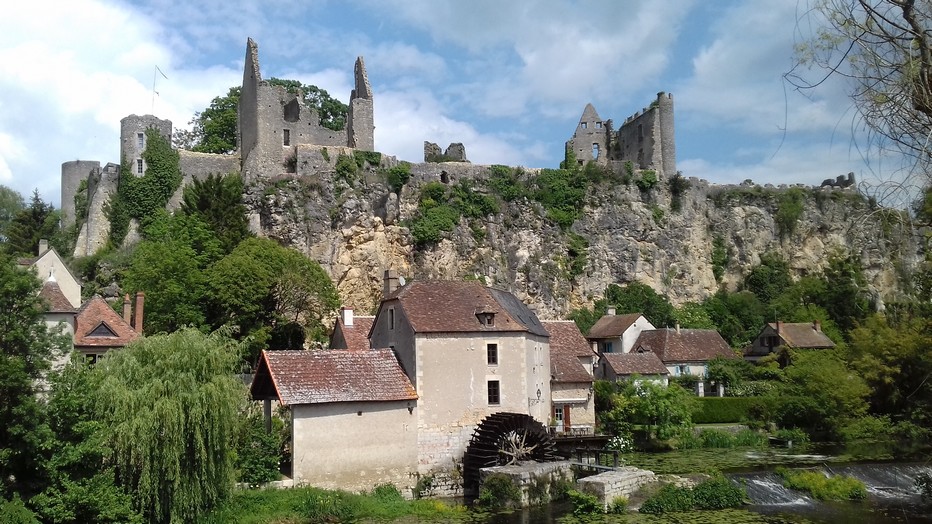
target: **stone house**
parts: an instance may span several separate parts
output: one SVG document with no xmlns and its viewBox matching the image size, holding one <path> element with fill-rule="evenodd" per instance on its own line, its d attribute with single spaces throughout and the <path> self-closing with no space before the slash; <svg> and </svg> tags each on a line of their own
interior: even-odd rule
<svg viewBox="0 0 932 524">
<path fill-rule="evenodd" d="M 43 239 L 39 243 L 37 256 L 33 258 L 21 258 L 17 260 L 18 265 L 25 268 L 32 268 L 40 280 L 44 282 L 54 282 L 60 294 L 66 299 L 71 308 L 76 309 L 81 306 L 81 283 L 71 272 L 55 249 L 49 247 L 47 240 Z M 56 304 L 58 308 L 64 307 L 64 304 Z"/>
<path fill-rule="evenodd" d="M 641 332 L 639 337 L 632 351 L 640 353 L 649 352 L 656 354 L 672 377 L 687 376 L 699 377 L 696 394 L 704 396 L 706 387 L 705 380 L 708 361 L 718 357 L 731 358 L 739 358 L 717 331 L 705 329 L 682 329 L 678 326 L 674 328 L 667 328 Z M 720 397 L 723 392 L 719 391 Z"/>
<path fill-rule="evenodd" d="M 810 323 L 788 323 L 779 321 L 765 325 L 749 346 L 744 350 L 744 359 L 755 362 L 768 355 L 779 352 L 783 348 L 814 349 L 833 349 L 835 345 L 822 330 L 820 321 L 816 320 Z"/>
<path fill-rule="evenodd" d="M 554 433 L 558 434 L 589 435 L 594 434 L 595 422 L 595 413 L 593 389 L 593 371 L 596 355 L 573 321 L 543 321 L 542 323 L 550 335 L 551 401 L 552 406 L 550 423 Z"/>
<path fill-rule="evenodd" d="M 653 381 L 664 386 L 668 385 L 669 379 L 669 370 L 654 352 L 632 352 L 630 353 L 606 353 L 601 355 L 597 368 L 597 376 L 601 379 L 611 381 L 619 381 L 630 380 L 635 377 L 639 379 Z"/>
<path fill-rule="evenodd" d="M 608 353 L 630 353 L 641 332 L 645 330 L 654 330 L 655 328 L 644 316 L 639 313 L 616 315 L 615 308 L 610 307 L 605 315 L 596 322 L 589 331 L 587 338 L 599 354 Z"/>
<path fill-rule="evenodd" d="M 466 450 L 478 425 L 492 414 L 506 412 L 530 417 L 546 427 L 551 414 L 551 376 L 548 332 L 530 309 L 508 292 L 484 286 L 475 281 L 416 281 L 399 288 L 397 275 L 389 269 L 385 275 L 383 299 L 377 311 L 369 337 L 371 347 L 390 348 L 417 392 L 417 415 L 413 423 L 417 430 L 417 472 L 422 475 L 430 475 L 442 482 L 447 479 L 440 492 L 453 493 L 461 483 L 456 477 Z"/>
<path fill-rule="evenodd" d="M 109 351 L 122 348 L 142 336 L 144 305 L 144 293 L 138 292 L 135 298 L 135 307 L 131 309 L 129 294 L 124 297 L 122 318 L 101 296 L 95 296 L 85 302 L 74 317 L 74 350 L 85 356 L 89 362 L 94 363 Z"/>
<path fill-rule="evenodd" d="M 253 399 L 265 401 L 268 415 L 273 399 L 290 410 L 292 438 L 292 473 L 295 484 L 308 484 L 329 489 L 366 490 L 383 483 L 392 483 L 401 488 L 410 487 L 416 481 L 418 466 L 418 396 L 390 349 L 373 349 L 361 351 L 344 350 L 316 351 L 301 350 L 263 351 L 251 387 Z"/>
</svg>

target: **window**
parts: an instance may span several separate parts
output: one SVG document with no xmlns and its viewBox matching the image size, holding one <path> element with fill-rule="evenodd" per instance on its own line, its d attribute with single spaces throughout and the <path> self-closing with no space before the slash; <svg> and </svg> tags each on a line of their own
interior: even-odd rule
<svg viewBox="0 0 932 524">
<path fill-rule="evenodd" d="M 603 122 L 599 121 L 595 123 L 595 125 L 597 129 L 601 129 L 602 127 L 602 123 Z"/>
<path fill-rule="evenodd" d="M 677 371 L 676 375 L 679 376 L 684 376 L 688 374 L 689 369 L 687 365 L 677 365 L 676 371 Z"/>
<path fill-rule="evenodd" d="M 604 342 L 603 347 L 603 352 L 605 353 L 609 353 L 613 352 L 613 343 L 611 342 Z"/>
<path fill-rule="evenodd" d="M 488 365 L 498 365 L 498 348 L 497 344 L 487 344 L 487 359 Z"/>
<path fill-rule="evenodd" d="M 137 133 L 137 149 L 141 151 L 144 149 L 145 145 L 145 137 L 144 133 Z"/>
<path fill-rule="evenodd" d="M 394 310 L 395 309 L 391 308 L 388 310 L 389 322 L 389 329 L 393 331 L 395 324 L 395 319 Z"/>
<path fill-rule="evenodd" d="M 290 130 L 284 128 L 283 133 L 283 145 L 286 146 L 290 146 Z"/>
<path fill-rule="evenodd" d="M 136 170 L 137 174 L 143 174 L 143 160 L 141 159 L 137 159 L 136 162 Z"/>
<path fill-rule="evenodd" d="M 778 337 L 776 336 L 766 336 L 765 339 L 765 345 L 770 348 L 773 348 L 779 345 Z"/>
<path fill-rule="evenodd" d="M 592 145 L 592 157 L 595 161 L 599 158 L 599 154 L 600 150 L 599 145 L 600 144 L 594 143 Z"/>
<path fill-rule="evenodd" d="M 582 129 L 587 129 L 587 122 L 581 122 L 580 124 Z"/>
<path fill-rule="evenodd" d="M 488 401 L 489 405 L 500 405 L 500 382 L 497 380 L 489 380 L 488 383 Z"/>
</svg>

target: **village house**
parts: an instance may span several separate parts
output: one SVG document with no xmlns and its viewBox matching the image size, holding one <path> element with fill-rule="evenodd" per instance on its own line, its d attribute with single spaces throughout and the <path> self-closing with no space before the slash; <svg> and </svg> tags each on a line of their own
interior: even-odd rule
<svg viewBox="0 0 932 524">
<path fill-rule="evenodd" d="M 596 355 L 573 321 L 543 321 L 542 323 L 550 336 L 551 399 L 552 407 L 550 424 L 554 434 L 587 435 L 594 435 L 595 421 L 595 411 L 593 393 L 593 371 Z"/>
<path fill-rule="evenodd" d="M 140 292 L 135 295 L 135 307 L 131 308 L 129 294 L 125 295 L 123 303 L 123 316 L 118 315 L 105 300 L 99 296 L 95 296 L 85 302 L 74 317 L 74 350 L 85 356 L 90 363 L 95 363 L 109 351 L 122 348 L 142 336 L 144 305 L 144 293 Z"/>
<path fill-rule="evenodd" d="M 656 329 L 641 313 L 617 315 L 614 307 L 609 307 L 606 314 L 601 317 L 590 329 L 587 338 L 594 346 L 598 354 L 609 353 L 626 353 L 630 352 L 642 331 Z"/>
<path fill-rule="evenodd" d="M 391 483 L 401 488 L 411 488 L 417 476 L 418 396 L 389 348 L 360 350 L 285 350 L 263 351 L 251 387 L 252 399 L 265 401 L 266 415 L 270 415 L 272 401 L 276 401 L 291 411 L 292 455 L 292 476 L 295 484 L 307 484 L 330 489 L 367 490 L 378 484 Z"/>
<path fill-rule="evenodd" d="M 384 297 L 377 311 L 369 337 L 371 347 L 391 348 L 417 392 L 417 426 L 418 472 L 423 475 L 447 475 L 456 471 L 477 426 L 484 419 L 495 413 L 504 412 L 527 415 L 546 427 L 551 414 L 549 334 L 533 312 L 509 292 L 484 286 L 476 281 L 416 281 L 399 288 L 397 273 L 388 269 L 384 281 Z"/>
<path fill-rule="evenodd" d="M 784 348 L 811 349 L 833 349 L 835 345 L 822 330 L 820 321 L 816 320 L 812 322 L 798 323 L 788 323 L 779 321 L 765 325 L 749 346 L 744 350 L 744 357 L 747 361 L 755 362 L 771 354 L 777 353 Z"/>
<path fill-rule="evenodd" d="M 374 320 L 375 316 L 364 316 L 354 315 L 354 311 L 352 308 L 342 307 L 339 315 L 335 322 L 333 331 L 330 337 L 329 348 L 333 349 L 366 350 L 370 348 L 368 336 Z"/>
<path fill-rule="evenodd" d="M 652 381 L 664 386 L 669 384 L 669 372 L 667 368 L 657 355 L 652 352 L 632 352 L 630 353 L 604 353 L 600 357 L 597 369 L 597 376 L 601 379 L 616 382 L 636 379 Z"/>
<path fill-rule="evenodd" d="M 667 328 L 642 332 L 639 337 L 632 351 L 640 353 L 649 352 L 656 354 L 672 377 L 689 376 L 698 377 L 696 393 L 704 397 L 706 386 L 704 379 L 707 375 L 707 363 L 716 357 L 737 358 L 735 353 L 717 331 L 706 329 L 682 329 L 678 326 L 674 328 Z M 722 396 L 723 392 L 719 384 L 718 396 Z"/>
</svg>

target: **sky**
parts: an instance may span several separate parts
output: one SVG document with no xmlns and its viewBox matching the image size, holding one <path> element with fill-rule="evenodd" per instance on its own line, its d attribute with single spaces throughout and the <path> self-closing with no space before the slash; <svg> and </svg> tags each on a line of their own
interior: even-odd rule
<svg viewBox="0 0 932 524">
<path fill-rule="evenodd" d="M 616 124 L 650 104 L 661 91 L 674 94 L 678 169 L 686 176 L 702 178 L 714 183 L 812 184 L 852 171 L 862 180 L 876 178 L 881 166 L 866 163 L 858 144 L 855 115 L 842 78 L 832 78 L 817 89 L 800 92 L 782 78 L 794 66 L 794 44 L 813 32 L 805 16 L 809 0 L 470 0 L 198 0 L 53 0 L 40 3 L 17 2 L 5 7 L 0 26 L 0 61 L 6 68 L 0 79 L 0 182 L 28 197 L 35 188 L 45 200 L 60 206 L 60 164 L 76 159 L 119 163 L 119 120 L 130 114 L 154 114 L 182 128 L 216 96 L 241 83 L 247 36 L 258 42 L 262 77 L 288 78 L 322 87 L 337 99 L 349 102 L 355 57 L 364 56 L 374 96 L 376 150 L 413 162 L 422 161 L 424 140 L 445 146 L 461 141 L 472 163 L 556 168 L 586 104 L 592 102 L 602 119 L 613 119 Z"/>
</svg>

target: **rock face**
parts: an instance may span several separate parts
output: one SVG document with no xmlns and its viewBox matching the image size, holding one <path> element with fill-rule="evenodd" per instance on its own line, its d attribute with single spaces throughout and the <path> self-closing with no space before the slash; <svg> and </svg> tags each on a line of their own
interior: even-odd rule
<svg viewBox="0 0 932 524">
<path fill-rule="evenodd" d="M 479 221 L 462 219 L 456 228 L 433 246 L 417 247 L 406 225 L 417 213 L 420 188 L 426 183 L 471 178 L 476 191 L 494 195 L 487 185 L 488 167 L 467 164 L 462 174 L 452 172 L 449 164 L 420 164 L 411 167 L 411 178 L 397 194 L 390 189 L 385 173 L 398 162 L 383 155 L 380 166 L 367 165 L 352 177 L 336 174 L 333 160 L 314 163 L 321 166 L 315 173 L 256 183 L 248 188 L 247 202 L 259 233 L 290 244 L 322 264 L 337 285 L 345 305 L 364 313 L 374 311 L 381 297 L 383 270 L 392 268 L 408 279 L 482 279 L 488 284 L 507 289 L 526 302 L 535 305 L 541 318 L 558 318 L 599 298 L 609 284 L 639 281 L 667 296 L 674 304 L 702 300 L 724 286 L 733 290 L 764 252 L 779 251 L 798 276 L 819 272 L 834 253 L 859 255 L 874 297 L 886 300 L 899 294 L 898 273 L 914 266 L 922 257 L 919 239 L 900 211 L 873 208 L 853 189 L 741 186 L 714 186 L 697 179 L 682 180 L 682 187 L 674 196 L 666 179 L 645 191 L 616 177 L 589 189 L 583 215 L 565 232 L 549 219 L 540 203 L 524 198 L 500 203 L 500 211 Z M 780 208 L 789 193 L 797 194 L 800 205 L 789 221 Z M 571 248 L 571 234 L 589 242 L 581 266 L 579 249 Z M 713 253 L 717 245 L 720 277 L 717 281 Z"/>
</svg>

